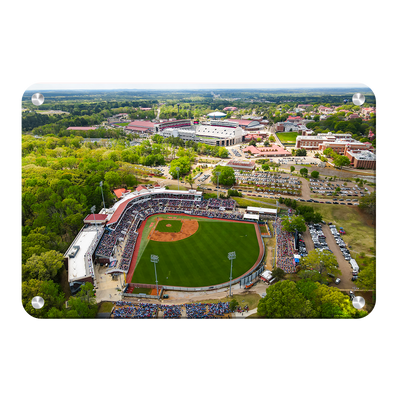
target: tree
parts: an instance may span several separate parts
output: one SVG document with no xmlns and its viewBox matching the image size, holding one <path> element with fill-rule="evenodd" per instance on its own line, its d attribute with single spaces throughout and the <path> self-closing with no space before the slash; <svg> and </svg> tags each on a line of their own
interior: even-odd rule
<svg viewBox="0 0 400 400">
<path fill-rule="evenodd" d="M 358 207 L 362 210 L 374 217 L 376 216 L 376 193 L 375 191 L 371 193 L 366 195 L 365 196 L 360 198 Z"/>
<path fill-rule="evenodd" d="M 304 217 L 300 215 L 301 216 L 288 217 L 284 217 L 282 220 L 282 228 L 288 232 L 292 232 L 293 234 L 296 230 L 299 232 L 304 232 L 306 231 L 306 227 Z"/>
<path fill-rule="evenodd" d="M 300 263 L 300 268 L 303 270 L 318 272 L 320 276 L 320 281 L 323 282 L 327 281 L 328 274 L 334 274 L 335 278 L 342 274 L 339 268 L 337 268 L 338 263 L 336 258 L 333 254 L 326 250 L 320 251 L 317 249 L 309 252 L 307 256 L 301 258 Z"/>
<path fill-rule="evenodd" d="M 264 146 L 267 147 L 270 145 L 269 140 L 265 140 L 264 142 Z"/>
<path fill-rule="evenodd" d="M 223 158 L 227 158 L 229 155 L 229 154 L 228 150 L 224 147 L 219 147 L 219 157 Z"/>
<path fill-rule="evenodd" d="M 233 168 L 225 166 L 217 165 L 212 172 L 212 181 L 215 185 L 217 182 L 217 177 L 216 172 L 220 170 L 221 173 L 218 180 L 219 184 L 223 185 L 224 186 L 232 186 L 235 184 L 236 180 Z"/>
<path fill-rule="evenodd" d="M 176 167 L 180 168 L 179 172 L 179 176 L 181 177 L 188 174 L 190 171 L 191 164 L 189 158 L 186 156 L 171 160 L 169 172 L 175 180 L 178 176 L 178 172 L 176 171 Z"/>
<path fill-rule="evenodd" d="M 307 151 L 304 149 L 297 149 L 296 152 L 296 156 L 305 156 L 307 155 Z"/>
<path fill-rule="evenodd" d="M 79 291 L 76 296 L 70 297 L 68 301 L 69 308 L 66 312 L 65 317 L 68 318 L 95 318 L 97 314 L 97 307 L 94 295 L 94 286 L 89 282 L 87 282 L 81 286 Z"/>
<path fill-rule="evenodd" d="M 121 181 L 121 179 L 118 173 L 114 171 L 107 171 L 105 175 L 105 180 L 110 187 L 111 188 L 115 188 L 120 185 Z"/>
<path fill-rule="evenodd" d="M 264 165 L 263 163 L 262 168 L 264 171 L 268 171 L 270 169 L 269 165 L 265 164 Z"/>
<path fill-rule="evenodd" d="M 266 296 L 259 301 L 257 309 L 258 316 L 259 315 L 266 318 L 313 318 L 317 316 L 312 307 L 312 303 L 303 296 L 298 290 L 294 281 L 281 281 L 269 287 L 266 291 Z"/>
<path fill-rule="evenodd" d="M 236 299 L 232 299 L 229 304 L 229 309 L 230 307 L 231 312 L 235 312 L 234 311 L 238 306 L 239 304 L 237 300 Z"/>
<path fill-rule="evenodd" d="M 284 270 L 280 268 L 274 268 L 272 271 L 272 277 L 276 279 L 278 281 L 284 278 L 286 274 Z"/>
<path fill-rule="evenodd" d="M 350 165 L 350 161 L 348 157 L 340 155 L 334 158 L 334 164 L 336 167 L 340 167 L 341 170 L 343 166 L 345 166 Z"/>
<path fill-rule="evenodd" d="M 372 290 L 376 291 L 376 259 L 371 257 L 370 259 L 364 260 L 362 268 L 361 268 L 358 276 L 357 285 L 358 286 L 363 289 Z"/>
<path fill-rule="evenodd" d="M 301 168 L 299 172 L 300 172 L 300 173 L 305 179 L 308 175 L 308 169 L 306 168 Z"/>
<path fill-rule="evenodd" d="M 257 143 L 256 142 L 253 138 L 249 143 L 249 146 L 256 146 Z"/>
<path fill-rule="evenodd" d="M 43 281 L 35 279 L 30 279 L 32 280 L 22 282 L 22 303 L 27 313 L 36 318 L 47 318 L 49 311 L 53 308 L 60 309 L 63 307 L 65 300 L 64 294 L 62 293 L 60 285 L 57 284 L 51 281 Z M 31 301 L 36 296 L 41 296 L 44 300 L 44 306 L 40 309 L 35 309 L 32 305 Z"/>
<path fill-rule="evenodd" d="M 291 173 L 293 173 L 295 171 L 295 167 L 292 165 L 290 168 Z"/>
<path fill-rule="evenodd" d="M 191 174 L 189 175 L 185 178 L 186 182 L 190 184 L 191 188 L 193 187 L 194 180 L 192 175 Z"/>
<path fill-rule="evenodd" d="M 63 255 L 55 250 L 51 250 L 43 253 L 39 255 L 33 254 L 22 267 L 22 277 L 24 281 L 35 279 L 43 281 L 55 278 L 58 272 L 63 266 Z"/>
<path fill-rule="evenodd" d="M 319 177 L 319 172 L 314 170 L 315 171 L 310 172 L 312 173 L 310 174 L 313 179 L 318 179 Z"/>
</svg>

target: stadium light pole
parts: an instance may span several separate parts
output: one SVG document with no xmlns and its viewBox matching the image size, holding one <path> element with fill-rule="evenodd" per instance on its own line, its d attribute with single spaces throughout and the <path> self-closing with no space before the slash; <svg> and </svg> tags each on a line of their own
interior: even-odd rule
<svg viewBox="0 0 400 400">
<path fill-rule="evenodd" d="M 219 176 L 221 175 L 221 171 L 216 171 L 215 173 L 217 177 L 217 199 L 219 199 Z"/>
<path fill-rule="evenodd" d="M 106 208 L 105 205 L 104 197 L 102 188 L 103 184 L 103 182 L 102 180 L 99 184 L 101 189 L 102 196 L 104 209 Z"/>
<path fill-rule="evenodd" d="M 94 217 L 94 219 L 96 230 L 96 237 L 98 237 L 98 230 L 95 218 L 95 213 L 96 207 L 95 205 L 91 207 L 91 211 Z"/>
<path fill-rule="evenodd" d="M 179 190 L 179 175 L 180 167 L 176 167 L 176 170 L 178 174 L 178 192 Z"/>
<path fill-rule="evenodd" d="M 151 262 L 153 262 L 154 263 L 155 273 L 156 288 L 157 292 L 157 297 L 158 295 L 158 283 L 157 276 L 156 265 L 159 260 L 159 257 L 156 255 L 151 255 Z"/>
<path fill-rule="evenodd" d="M 236 253 L 235 252 L 232 252 L 228 253 L 228 259 L 231 260 L 230 278 L 230 291 L 229 295 L 231 298 L 232 294 L 231 290 L 232 278 L 232 269 L 233 261 L 236 257 Z"/>
</svg>

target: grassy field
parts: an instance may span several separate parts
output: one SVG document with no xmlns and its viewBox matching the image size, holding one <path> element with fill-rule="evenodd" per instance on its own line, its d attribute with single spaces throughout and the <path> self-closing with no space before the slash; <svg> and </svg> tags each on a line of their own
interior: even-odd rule
<svg viewBox="0 0 400 400">
<path fill-rule="evenodd" d="M 118 123 L 115 125 L 121 126 L 125 126 L 129 125 L 129 122 L 125 122 L 127 123 Z"/>
<path fill-rule="evenodd" d="M 347 233 L 342 237 L 347 245 L 351 246 L 350 253 L 356 253 L 364 252 L 368 255 L 374 255 L 370 248 L 375 248 L 375 244 L 376 230 L 372 220 L 365 214 L 360 212 L 357 207 L 349 207 L 338 205 L 317 204 L 313 203 L 312 206 L 314 209 L 322 214 L 324 221 L 333 223 L 338 227 L 343 227 Z"/>
<path fill-rule="evenodd" d="M 256 308 L 261 297 L 259 294 L 253 292 L 249 292 L 245 294 L 239 294 L 231 296 L 233 297 L 228 297 L 221 299 L 217 299 L 200 301 L 200 303 L 211 303 L 226 302 L 230 302 L 234 299 L 236 299 L 239 304 L 239 306 L 243 308 L 244 306 L 248 305 L 249 309 L 250 310 Z M 242 314 L 245 316 L 246 314 L 247 313 Z"/>
<path fill-rule="evenodd" d="M 238 204 L 239 207 L 245 207 L 250 206 L 255 207 L 276 208 L 276 200 L 272 199 L 259 198 L 255 198 L 252 201 L 250 198 L 246 198 L 232 197 Z M 253 201 L 256 199 L 257 199 L 257 201 Z"/>
<path fill-rule="evenodd" d="M 114 304 L 113 302 L 101 302 L 99 307 L 98 309 L 98 313 L 102 313 L 111 312 L 112 308 L 113 308 Z"/>
<path fill-rule="evenodd" d="M 296 142 L 296 138 L 298 134 L 297 132 L 287 132 L 283 133 L 276 133 L 276 134 L 283 144 L 284 143 L 294 143 Z"/>
<path fill-rule="evenodd" d="M 132 283 L 155 283 L 155 277 L 154 265 L 150 262 L 151 254 L 159 255 L 157 270 L 158 283 L 162 285 L 199 287 L 218 284 L 229 281 L 230 269 L 231 264 L 227 256 L 229 252 L 236 251 L 236 258 L 233 263 L 233 270 L 232 277 L 235 278 L 243 274 L 253 266 L 259 255 L 259 246 L 255 229 L 253 224 L 220 221 L 189 217 L 198 220 L 199 228 L 195 234 L 185 239 L 174 242 L 160 242 L 147 240 L 149 230 L 148 225 L 155 220 L 150 217 L 144 229 L 138 257 L 138 261 L 132 279 Z"/>
</svg>

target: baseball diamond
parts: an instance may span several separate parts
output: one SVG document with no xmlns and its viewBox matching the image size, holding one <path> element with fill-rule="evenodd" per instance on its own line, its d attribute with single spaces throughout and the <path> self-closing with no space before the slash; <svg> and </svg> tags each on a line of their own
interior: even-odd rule
<svg viewBox="0 0 400 400">
<path fill-rule="evenodd" d="M 256 230 L 256 225 L 252 223 L 216 220 L 204 218 L 193 217 L 182 219 L 183 225 L 195 223 L 198 227 L 190 236 L 182 239 L 167 241 L 152 240 L 157 231 L 157 226 L 162 222 L 162 226 L 169 224 L 173 225 L 175 221 L 169 218 L 165 214 L 155 227 L 156 230 L 146 237 L 147 228 L 157 217 L 149 217 L 143 229 L 143 234 L 138 257 L 131 282 L 152 284 L 156 281 L 154 267 L 149 258 L 153 254 L 159 255 L 159 261 L 157 265 L 157 276 L 159 285 L 195 287 L 214 285 L 229 281 L 230 269 L 231 264 L 227 256 L 229 252 L 235 251 L 237 259 L 233 262 L 232 278 L 234 279 L 244 274 L 256 263 L 260 253 L 260 247 Z"/>
</svg>

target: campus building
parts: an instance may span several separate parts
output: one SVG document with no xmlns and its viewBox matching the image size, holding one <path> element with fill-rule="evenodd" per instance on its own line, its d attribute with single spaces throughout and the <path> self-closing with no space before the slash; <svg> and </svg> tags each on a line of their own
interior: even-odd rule
<svg viewBox="0 0 400 400">
<path fill-rule="evenodd" d="M 290 152 L 279 146 L 275 144 L 272 144 L 268 147 L 261 147 L 249 146 L 243 149 L 244 154 L 245 153 L 251 153 L 253 156 L 258 157 L 263 157 L 261 156 L 270 157 L 281 157 L 292 156 L 291 152 Z"/>
<path fill-rule="evenodd" d="M 189 128 L 192 126 L 191 121 L 190 119 L 186 119 L 180 120 L 172 119 L 172 120 L 160 122 L 161 123 L 156 124 L 155 129 L 156 132 L 161 132 L 165 129 L 170 128 Z"/>
<path fill-rule="evenodd" d="M 125 128 L 125 130 L 130 132 L 142 134 L 150 134 L 154 133 L 155 129 L 155 124 L 149 121 L 137 120 L 135 120 L 128 124 Z"/>
<path fill-rule="evenodd" d="M 296 136 L 296 142 L 295 149 L 318 150 L 320 145 L 324 142 L 334 142 L 337 140 L 354 140 L 351 138 L 351 134 L 334 134 L 330 133 L 328 134 L 313 136 L 308 136 L 304 134 Z"/>
<path fill-rule="evenodd" d="M 231 167 L 234 169 L 239 170 L 251 171 L 252 170 L 255 168 L 255 163 L 251 161 L 243 161 L 231 160 L 226 163 L 226 166 Z"/>
<path fill-rule="evenodd" d="M 264 128 L 264 125 L 261 125 L 259 121 L 255 120 L 232 119 L 230 119 L 226 120 L 232 122 L 239 124 L 238 125 L 239 127 L 247 131 L 255 130 L 259 130 Z"/>
<path fill-rule="evenodd" d="M 190 128 L 165 128 L 160 134 L 164 137 L 178 137 L 185 141 L 191 140 L 190 141 L 207 144 L 215 146 L 229 146 L 243 142 L 244 136 L 244 132 L 238 125 L 238 124 L 227 121 L 212 120 L 207 123 L 199 125 L 195 125 Z"/>
<path fill-rule="evenodd" d="M 345 153 L 344 155 L 348 157 L 350 161 L 350 165 L 355 168 L 369 169 L 376 170 L 376 156 L 373 152 L 365 150 L 352 150 L 346 149 Z"/>
</svg>

